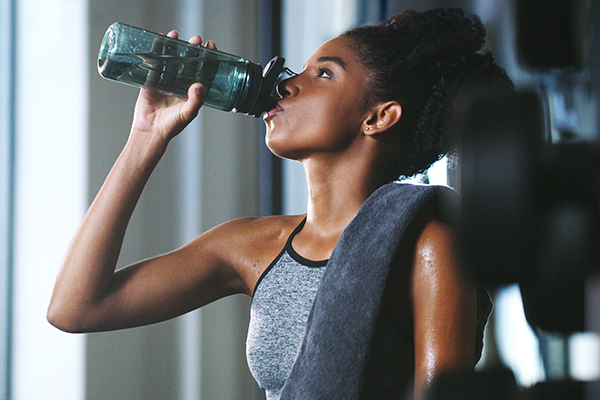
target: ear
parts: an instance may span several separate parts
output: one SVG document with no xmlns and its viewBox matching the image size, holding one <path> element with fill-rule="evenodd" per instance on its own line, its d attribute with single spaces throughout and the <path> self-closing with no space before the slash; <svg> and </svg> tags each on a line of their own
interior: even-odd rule
<svg viewBox="0 0 600 400">
<path fill-rule="evenodd" d="M 385 102 L 376 104 L 371 110 L 363 122 L 362 130 L 365 135 L 375 135 L 383 133 L 387 131 L 399 122 L 402 114 L 402 106 L 396 101 Z"/>
</svg>

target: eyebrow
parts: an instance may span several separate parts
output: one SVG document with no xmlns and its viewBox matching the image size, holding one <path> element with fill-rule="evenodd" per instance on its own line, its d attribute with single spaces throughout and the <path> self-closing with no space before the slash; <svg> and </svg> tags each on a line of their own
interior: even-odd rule
<svg viewBox="0 0 600 400">
<path fill-rule="evenodd" d="M 342 67 L 345 71 L 347 68 L 346 69 L 346 64 L 341 58 L 334 56 L 326 56 L 318 58 L 318 62 L 321 63 L 330 61 L 335 63 Z"/>
</svg>

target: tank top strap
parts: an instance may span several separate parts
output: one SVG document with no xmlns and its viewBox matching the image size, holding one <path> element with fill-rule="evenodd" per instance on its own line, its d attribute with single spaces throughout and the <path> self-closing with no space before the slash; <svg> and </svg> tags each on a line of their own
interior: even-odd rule
<svg viewBox="0 0 600 400">
<path fill-rule="evenodd" d="M 329 259 L 316 261 L 314 260 L 308 259 L 302 256 L 295 251 L 292 244 L 293 240 L 297 234 L 301 231 L 304 226 L 306 222 L 307 218 L 305 217 L 295 230 L 293 231 L 285 245 L 283 251 L 277 259 L 278 259 L 286 252 L 292 259 L 301 264 L 305 266 L 312 267 L 322 267 L 327 265 Z"/>
<path fill-rule="evenodd" d="M 256 292 L 256 290 L 264 278 L 272 268 L 276 265 L 283 255 L 291 249 L 293 250 L 291 245 L 294 237 L 299 233 L 306 223 L 307 217 L 304 217 L 298 226 L 296 226 L 288 238 L 284 246 L 280 252 L 262 273 L 257 281 L 253 292 Z"/>
<path fill-rule="evenodd" d="M 283 254 L 283 251 L 292 249 L 292 242 L 295 237 L 303 228 L 307 220 L 307 217 L 305 216 L 298 226 L 294 229 L 288 238 L 284 247 L 282 251 Z M 280 255 L 275 259 L 280 258 L 281 254 Z"/>
</svg>

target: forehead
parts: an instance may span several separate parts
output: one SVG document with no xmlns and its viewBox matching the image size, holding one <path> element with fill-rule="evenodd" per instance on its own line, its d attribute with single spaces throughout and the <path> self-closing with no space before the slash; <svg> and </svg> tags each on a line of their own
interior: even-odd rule
<svg viewBox="0 0 600 400">
<path fill-rule="evenodd" d="M 337 37 L 326 42 L 318 48 L 308 61 L 310 63 L 318 63 L 328 61 L 337 60 L 346 69 L 354 69 L 358 64 L 355 53 L 349 40 L 343 37 Z"/>
</svg>

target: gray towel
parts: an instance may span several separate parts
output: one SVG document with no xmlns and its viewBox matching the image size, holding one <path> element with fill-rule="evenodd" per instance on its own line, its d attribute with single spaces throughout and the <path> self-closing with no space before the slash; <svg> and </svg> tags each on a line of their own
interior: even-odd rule
<svg viewBox="0 0 600 400">
<path fill-rule="evenodd" d="M 381 187 L 368 199 L 342 234 L 333 252 L 310 314 L 305 334 L 294 365 L 284 387 L 281 399 L 303 399 L 307 400 L 328 399 L 358 399 L 361 395 L 361 387 L 373 332 L 384 291 L 390 265 L 404 236 L 418 213 L 433 200 L 443 198 L 440 194 L 456 196 L 455 192 L 445 187 L 391 183 Z"/>
</svg>

